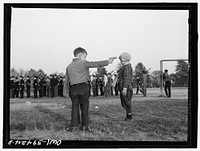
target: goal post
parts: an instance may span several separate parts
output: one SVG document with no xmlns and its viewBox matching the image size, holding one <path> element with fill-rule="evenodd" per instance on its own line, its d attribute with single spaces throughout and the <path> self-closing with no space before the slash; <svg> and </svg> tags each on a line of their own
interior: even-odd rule
<svg viewBox="0 0 200 151">
<path fill-rule="evenodd" d="M 165 95 L 164 96 L 163 85 L 163 62 L 176 61 L 183 60 L 184 61 L 188 61 L 188 59 L 163 59 L 165 60 L 160 60 L 160 67 L 161 79 L 160 86 L 161 84 L 160 89 L 160 96 L 158 97 L 164 97 Z"/>
</svg>

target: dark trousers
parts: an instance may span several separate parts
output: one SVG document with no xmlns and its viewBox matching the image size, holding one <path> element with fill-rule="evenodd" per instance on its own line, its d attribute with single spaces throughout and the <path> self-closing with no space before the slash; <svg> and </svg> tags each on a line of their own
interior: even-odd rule
<svg viewBox="0 0 200 151">
<path fill-rule="evenodd" d="M 50 89 L 49 87 L 46 87 L 46 93 L 48 98 L 50 95 L 50 91 L 49 93 Z"/>
<path fill-rule="evenodd" d="M 167 97 L 171 97 L 171 82 L 170 81 L 166 81 L 165 84 L 165 93 Z"/>
<path fill-rule="evenodd" d="M 114 86 L 115 92 L 116 97 L 118 94 L 118 86 L 116 84 L 115 88 Z"/>
<path fill-rule="evenodd" d="M 61 97 L 63 97 L 63 87 L 58 87 L 58 95 Z"/>
<path fill-rule="evenodd" d="M 24 89 L 21 89 L 20 92 L 20 98 L 21 100 L 24 96 Z"/>
<path fill-rule="evenodd" d="M 10 98 L 14 98 L 14 91 L 11 87 L 10 92 Z"/>
<path fill-rule="evenodd" d="M 71 85 L 70 88 L 70 97 L 72 101 L 71 121 L 71 126 L 74 127 L 79 126 L 77 125 L 81 124 L 86 127 L 89 125 L 89 115 L 88 111 L 89 109 L 89 91 L 90 87 L 88 83 L 81 83 L 79 84 Z M 81 111 L 81 119 L 80 116 L 80 109 Z"/>
<path fill-rule="evenodd" d="M 96 91 L 96 87 L 93 87 L 93 95 L 94 97 L 97 96 Z"/>
<path fill-rule="evenodd" d="M 120 95 L 120 97 L 122 106 L 126 111 L 127 114 L 131 114 L 132 112 L 132 106 L 131 101 L 133 93 L 133 90 L 132 89 L 128 89 L 127 92 L 126 96 L 123 95 L 121 90 Z"/>
<path fill-rule="evenodd" d="M 105 87 L 101 86 L 100 87 L 100 92 L 102 97 L 104 94 L 103 88 Z"/>
<path fill-rule="evenodd" d="M 58 95 L 58 88 L 57 84 L 54 88 L 54 96 L 57 97 Z"/>
<path fill-rule="evenodd" d="M 142 86 L 138 84 L 137 86 L 136 93 L 137 94 L 138 94 L 139 90 L 142 94 L 143 92 L 141 88 Z"/>
<path fill-rule="evenodd" d="M 28 87 L 27 90 L 27 98 L 30 98 L 30 87 Z"/>
<path fill-rule="evenodd" d="M 19 96 L 19 90 L 15 89 L 14 92 L 14 99 L 15 97 L 18 98 Z"/>
<path fill-rule="evenodd" d="M 35 88 L 34 91 L 34 98 L 37 98 L 37 88 Z"/>
<path fill-rule="evenodd" d="M 44 86 L 43 89 L 43 96 L 47 97 L 46 96 L 46 86 Z"/>
<path fill-rule="evenodd" d="M 51 98 L 53 98 L 55 96 L 54 91 L 54 87 L 51 87 L 50 90 L 51 94 Z"/>
</svg>

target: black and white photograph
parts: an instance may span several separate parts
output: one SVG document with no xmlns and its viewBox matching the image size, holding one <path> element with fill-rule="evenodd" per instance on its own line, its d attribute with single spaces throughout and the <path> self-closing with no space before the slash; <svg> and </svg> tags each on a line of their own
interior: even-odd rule
<svg viewBox="0 0 200 151">
<path fill-rule="evenodd" d="M 72 4 L 68 3 L 59 4 L 54 3 L 42 4 L 21 4 L 13 3 L 4 5 L 4 77 L 8 84 L 4 88 L 4 134 L 4 148 L 41 148 L 60 148 L 99 148 L 125 148 L 150 147 L 161 148 L 170 147 L 181 148 L 195 146 L 197 137 L 197 77 L 197 27 L 195 13 L 197 3 L 177 3 L 155 4 L 147 3 L 111 4 L 89 3 L 85 4 L 77 3 Z"/>
</svg>

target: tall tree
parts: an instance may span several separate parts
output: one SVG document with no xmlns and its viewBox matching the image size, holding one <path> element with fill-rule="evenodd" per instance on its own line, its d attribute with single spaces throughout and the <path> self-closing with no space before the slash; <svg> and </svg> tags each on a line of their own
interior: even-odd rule
<svg viewBox="0 0 200 151">
<path fill-rule="evenodd" d="M 176 68 L 175 72 L 176 70 L 176 77 L 177 77 L 176 81 L 179 85 L 180 86 L 188 86 L 189 72 L 189 64 L 183 60 L 178 60 L 177 63 Z"/>
<path fill-rule="evenodd" d="M 44 76 L 45 74 L 43 70 L 41 69 L 40 68 L 37 72 L 37 76 Z"/>
<path fill-rule="evenodd" d="M 19 72 L 13 67 L 10 71 L 10 76 L 19 76 Z"/>
<path fill-rule="evenodd" d="M 160 85 L 161 71 L 159 70 L 155 70 L 157 71 L 153 71 L 150 75 L 150 76 L 152 83 L 153 87 L 159 87 Z"/>
<path fill-rule="evenodd" d="M 135 66 L 135 76 L 136 76 L 142 77 L 143 73 L 142 75 L 142 71 L 146 71 L 146 67 L 140 62 Z"/>
<path fill-rule="evenodd" d="M 28 71 L 21 68 L 20 68 L 18 73 L 20 74 L 18 75 L 24 76 L 28 75 Z"/>
</svg>

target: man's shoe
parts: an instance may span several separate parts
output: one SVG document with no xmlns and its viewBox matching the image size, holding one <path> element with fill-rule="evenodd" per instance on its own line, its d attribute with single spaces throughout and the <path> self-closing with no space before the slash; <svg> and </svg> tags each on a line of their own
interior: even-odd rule
<svg viewBox="0 0 200 151">
<path fill-rule="evenodd" d="M 77 131 L 77 127 L 70 127 L 72 126 L 65 128 L 66 131 L 73 132 Z"/>
<path fill-rule="evenodd" d="M 127 114 L 127 116 L 124 121 L 128 121 L 132 120 L 132 114 L 130 115 Z"/>
<path fill-rule="evenodd" d="M 91 127 L 87 126 L 82 126 L 81 129 L 82 131 L 93 132 L 93 129 Z"/>
</svg>

